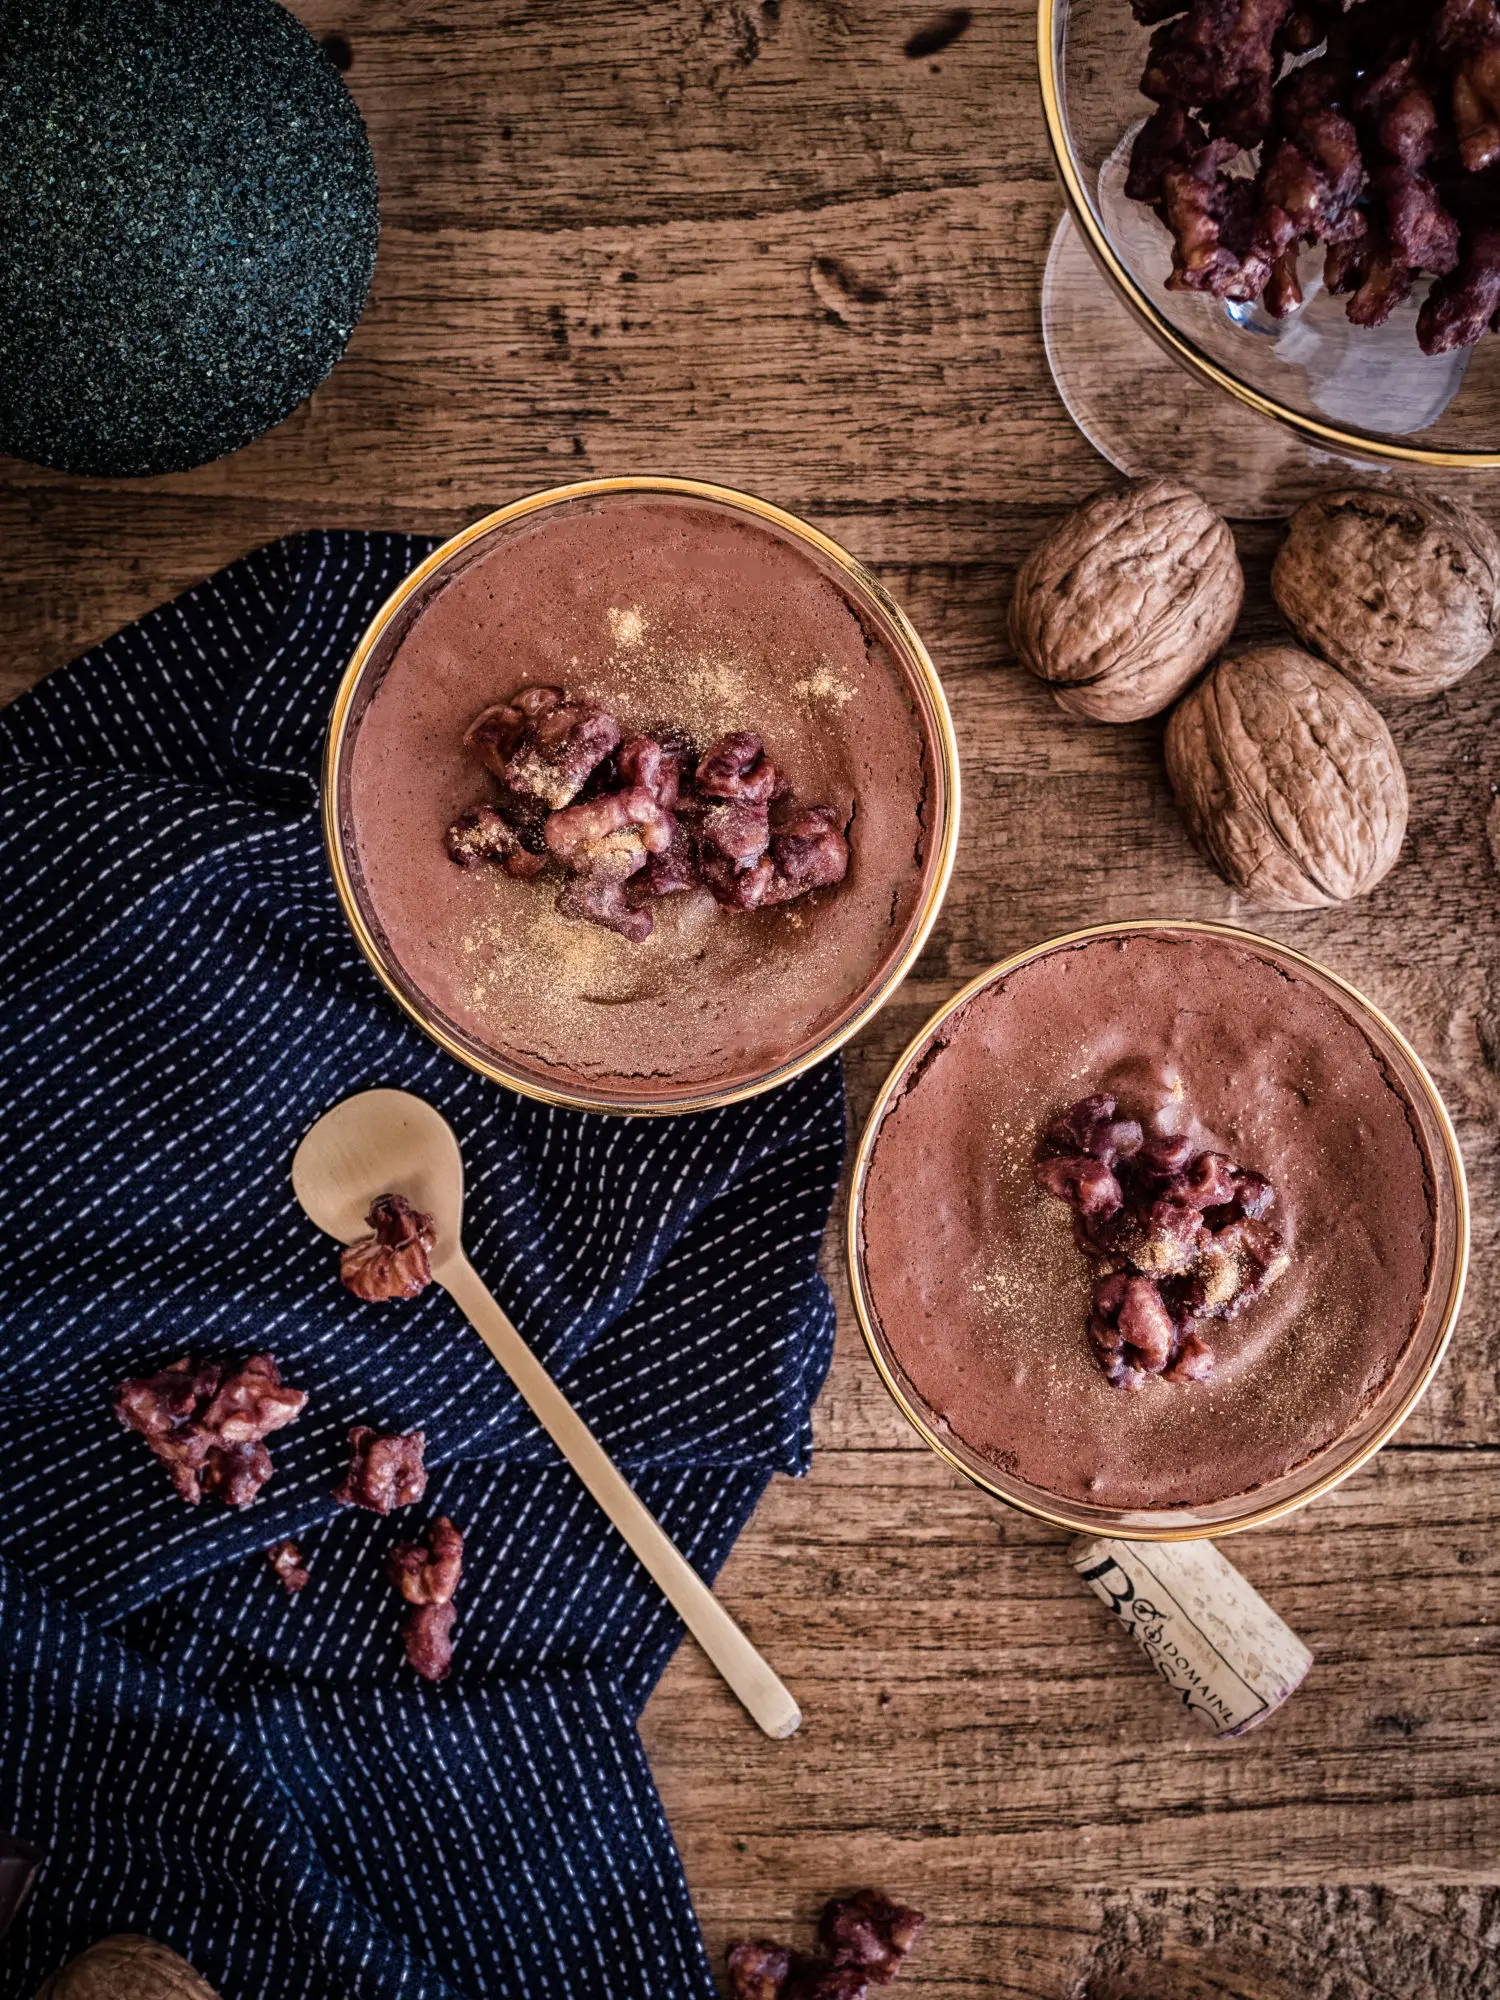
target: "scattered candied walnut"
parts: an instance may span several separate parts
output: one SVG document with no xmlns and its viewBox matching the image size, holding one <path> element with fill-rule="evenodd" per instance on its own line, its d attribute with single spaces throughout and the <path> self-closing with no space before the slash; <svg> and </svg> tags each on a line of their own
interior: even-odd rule
<svg viewBox="0 0 1500 2000">
<path fill-rule="evenodd" d="M 926 1923 L 922 1912 L 900 1905 L 868 1887 L 828 1901 L 820 1917 L 819 1938 L 823 1956 L 808 1956 L 774 1941 L 758 1940 L 733 1943 L 726 1954 L 732 2000 L 868 2000 L 870 1983 L 884 1985 L 895 1977 L 904 1959 L 920 1940 Z"/>
<path fill-rule="evenodd" d="M 1068 713 L 1110 723 L 1140 719 L 1163 710 L 1202 670 L 1233 631 L 1245 587 L 1233 537 L 1224 521 L 1191 488 L 1165 478 L 1139 481 L 1098 494 L 1055 528 L 1028 556 L 1018 575 L 1010 613 L 1010 637 L 1024 665 L 1048 684 L 1059 707 Z"/>
<path fill-rule="evenodd" d="M 793 1955 L 788 1947 L 769 1941 L 741 1941 L 728 1947 L 727 1962 L 732 2000 L 780 2000 L 791 1969 Z"/>
<path fill-rule="evenodd" d="M 1404 772 L 1389 728 L 1367 699 L 1332 666 L 1290 646 L 1266 646 L 1223 661 L 1174 709 L 1165 734 L 1166 765 L 1175 796 L 1193 840 L 1229 883 L 1264 908 L 1318 908 L 1368 893 L 1395 866 L 1404 836 L 1409 802 Z"/>
<path fill-rule="evenodd" d="M 436 1222 L 395 1192 L 377 1197 L 366 1217 L 373 1234 L 343 1248 L 339 1270 L 344 1284 L 361 1299 L 372 1303 L 416 1296 L 432 1282 L 430 1254 L 436 1242 Z"/>
<path fill-rule="evenodd" d="M 141 1435 L 166 1468 L 180 1497 L 189 1504 L 198 1505 L 204 1497 L 221 1497 L 231 1507 L 249 1506 L 272 1474 L 272 1460 L 262 1440 L 294 1420 L 306 1405 L 306 1393 L 284 1385 L 271 1355 L 254 1355 L 236 1369 L 183 1357 L 154 1376 L 128 1379 L 116 1389 L 113 1406 L 118 1421 Z"/>
<path fill-rule="evenodd" d="M 1428 695 L 1454 684 L 1489 654 L 1500 631 L 1500 544 L 1484 520 L 1456 502 L 1393 491 L 1345 489 L 1320 495 L 1295 513 L 1272 572 L 1272 591 L 1284 616 L 1302 641 L 1376 695 Z"/>
<path fill-rule="evenodd" d="M 845 1898 L 832 1898 L 825 1906 L 818 1929 L 821 1947 L 837 1965 L 857 1967 L 876 1983 L 884 1984 L 894 1978 L 907 1954 L 920 1942 L 926 1924 L 923 1912 L 894 1903 L 879 1892 L 866 1887 Z"/>
<path fill-rule="evenodd" d="M 305 1588 L 310 1578 L 295 1540 L 285 1539 L 272 1545 L 265 1553 L 273 1571 L 285 1590 L 293 1595 Z"/>
<path fill-rule="evenodd" d="M 1044 1130 L 1037 1147 L 1033 1172 L 1040 1189 L 1072 1208 L 1076 1240 L 1097 1271 L 1087 1323 L 1088 1338 L 1103 1371 L 1115 1387 L 1138 1390 L 1152 1375 L 1175 1381 L 1206 1381 L 1213 1372 L 1214 1354 L 1205 1337 L 1205 1323 L 1231 1319 L 1264 1294 L 1288 1270 L 1291 1256 L 1280 1233 L 1264 1219 L 1276 1199 L 1270 1181 L 1221 1152 L 1196 1148 L 1185 1134 L 1145 1130 L 1142 1119 L 1121 1116 L 1114 1097 L 1098 1093 L 1079 1101 Z"/>
<path fill-rule="evenodd" d="M 453 1600 L 462 1572 L 463 1533 L 446 1516 L 438 1518 L 427 1531 L 427 1543 L 402 1541 L 392 1546 L 386 1561 L 386 1575 L 410 1608 L 403 1626 L 403 1639 L 409 1663 L 422 1678 L 435 1682 L 447 1676 L 452 1653 L 452 1631 L 455 1615 Z"/>
<path fill-rule="evenodd" d="M 423 1461 L 425 1435 L 420 1429 L 409 1434 L 382 1434 L 362 1424 L 349 1429 L 350 1464 L 342 1481 L 332 1495 L 340 1505 L 357 1506 L 384 1515 L 423 1498 L 428 1476 Z"/>
</svg>

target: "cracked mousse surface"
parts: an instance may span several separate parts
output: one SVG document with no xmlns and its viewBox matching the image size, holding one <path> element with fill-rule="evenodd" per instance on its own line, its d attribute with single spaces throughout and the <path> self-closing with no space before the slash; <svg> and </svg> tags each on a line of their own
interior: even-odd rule
<svg viewBox="0 0 1500 2000">
<path fill-rule="evenodd" d="M 918 913 L 929 858 L 932 751 L 901 665 L 862 620 L 833 570 L 773 528 L 706 501 L 622 494 L 562 504 L 489 539 L 432 596 L 404 637 L 356 729 L 348 801 L 367 904 L 410 983 L 456 1027 L 497 1055 L 559 1085 L 607 1086 L 648 1099 L 655 1089 L 728 1087 L 754 1079 L 815 1043 L 881 979 Z M 851 847 L 845 883 L 781 907 L 746 913 L 723 909 L 702 889 L 654 902 L 655 935 L 639 945 L 556 913 L 554 887 L 513 880 L 497 868 L 458 869 L 446 856 L 443 836 L 458 813 L 490 796 L 490 780 L 460 739 L 477 712 L 525 685 L 555 685 L 612 709 L 626 732 L 680 728 L 703 749 L 728 730 L 754 729 L 802 802 L 833 807 Z"/>
<path fill-rule="evenodd" d="M 884 1117 L 872 1157 L 862 1218 L 868 1290 L 890 1350 L 935 1420 L 1001 1469 L 1051 1494 L 1127 1511 L 1200 1506 L 1250 1493 L 1295 1468 L 1355 1427 L 1386 1383 L 1413 1334 L 1427 1294 L 1434 1239 L 1433 1180 L 1407 1098 L 1356 1021 L 1319 986 L 1228 940 L 1143 933 L 1056 949 L 978 994 L 947 1023 Z M 1207 1382 L 1148 1379 L 1136 1390 L 1113 1387 L 1090 1350 L 1086 1329 L 1094 1271 L 1074 1240 L 1071 1212 L 1035 1185 L 1037 1135 L 1085 1093 L 1113 1093 L 1123 1114 L 1150 1118 L 1269 1177 L 1278 1193 L 1270 1219 L 1288 1242 L 1291 1266 L 1275 1286 L 1232 1320 L 1203 1323 L 1217 1363 Z"/>
</svg>

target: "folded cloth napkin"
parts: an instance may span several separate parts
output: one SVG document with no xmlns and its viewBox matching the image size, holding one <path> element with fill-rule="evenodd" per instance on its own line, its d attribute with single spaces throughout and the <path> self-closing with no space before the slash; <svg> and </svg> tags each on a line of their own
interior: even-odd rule
<svg viewBox="0 0 1500 2000">
<path fill-rule="evenodd" d="M 685 1119 L 636 1121 L 572 1114 L 510 1095 L 449 1060 L 388 1002 L 345 931 L 321 852 L 314 775 L 334 685 L 368 616 L 431 544 L 409 536 L 304 535 L 260 550 L 59 672 L 0 716 L 0 1128 L 8 1209 L 0 1320 L 0 1821 L 49 1854 L 35 1897 L 0 1956 L 0 1992 L 24 1997 L 73 1951 L 112 1931 L 142 1931 L 179 1949 L 230 2000 L 711 1996 L 715 1987 L 634 1721 L 681 1634 L 676 1620 L 444 1294 L 366 1306 L 337 1284 L 336 1254 L 293 1203 L 288 1160 L 305 1127 L 349 1091 L 382 1083 L 416 1089 L 457 1129 L 469 1173 L 466 1234 L 473 1261 L 688 1557 L 712 1575 L 776 1469 L 806 1469 L 810 1407 L 830 1359 L 833 1310 L 815 1260 L 845 1142 L 841 1076 L 834 1061 L 753 1102 Z M 143 1442 L 112 1419 L 112 1385 L 185 1354 L 238 1357 L 269 1350 L 309 1404 L 272 1442 L 275 1476 L 250 1510 L 183 1506 Z M 383 1552 L 444 1512 L 468 1531 L 452 1677 L 431 1687 L 406 1666 Z M 427 1498 L 387 1519 L 331 1503 L 353 1423 L 427 1431 Z M 281 1591 L 263 1552 L 283 1535 L 298 1539 L 312 1582 L 295 1598 Z M 726 1706 L 725 1760 L 763 1755 L 761 1738 Z"/>
</svg>

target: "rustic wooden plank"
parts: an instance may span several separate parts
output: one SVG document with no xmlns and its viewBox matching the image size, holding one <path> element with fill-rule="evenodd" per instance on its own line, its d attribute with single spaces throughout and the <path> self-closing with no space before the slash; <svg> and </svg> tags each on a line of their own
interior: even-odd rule
<svg viewBox="0 0 1500 2000">
<path fill-rule="evenodd" d="M 907 53 L 915 35 L 949 13 L 935 0 L 711 0 L 685 7 L 604 0 L 568 12 L 531 0 L 499 12 L 448 0 L 302 0 L 296 10 L 316 33 L 337 32 L 350 56 L 346 76 L 366 118 L 380 165 L 383 212 L 399 226 L 444 225 L 460 194 L 467 227 L 522 226 L 544 233 L 593 223 L 685 218 L 716 223 L 946 185 L 974 185 L 1003 172 L 1049 176 L 1024 4 L 986 5 L 962 12 L 941 49 Z"/>
<path fill-rule="evenodd" d="M 705 1663 L 685 1647 L 649 1705 L 643 1731 L 713 1949 L 735 1934 L 785 1934 L 840 1885 L 875 1880 L 934 1912 L 934 1946 L 902 1978 L 912 1991 L 1061 1996 L 1088 1957 L 1067 1954 L 1103 1920 L 1099 1897 L 1118 1884 L 1264 1889 L 1262 1920 L 1291 1891 L 1281 1947 L 1264 1955 L 1266 2000 L 1303 1991 L 1287 1940 L 1332 1920 L 1316 1885 L 1494 1885 L 1500 1831 L 1500 1560 L 1491 1541 L 1496 1454 L 1395 1450 L 1299 1517 L 1229 1543 L 1228 1552 L 1317 1652 L 1315 1669 L 1293 1701 L 1258 1734 L 1219 1744 L 1186 1718 L 1064 1563 L 1065 1537 L 992 1505 L 927 1453 L 823 1447 L 807 1482 L 776 1481 L 719 1585 L 804 1703 L 804 1730 L 784 1746 L 750 1743 Z M 1036 1911 L 1061 1884 L 1098 1892 L 1061 1916 Z M 1097 1962 L 1123 1980 L 1136 1959 L 1115 1950 Z M 1030 1942 L 997 1944 L 992 1929 L 1020 1923 Z M 1494 1950 L 1500 1896 L 1491 1894 L 1487 1950 Z"/>
</svg>

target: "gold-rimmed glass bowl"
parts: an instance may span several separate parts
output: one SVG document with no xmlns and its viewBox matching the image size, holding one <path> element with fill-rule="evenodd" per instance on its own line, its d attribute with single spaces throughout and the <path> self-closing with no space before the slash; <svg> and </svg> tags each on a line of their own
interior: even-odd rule
<svg viewBox="0 0 1500 2000">
<path fill-rule="evenodd" d="M 956 740 L 941 684 L 916 630 L 880 583 L 831 538 L 774 505 L 744 493 L 694 480 L 643 476 L 592 480 L 533 494 L 495 511 L 451 539 L 416 568 L 381 607 L 358 643 L 335 698 L 324 758 L 323 815 L 325 842 L 340 903 L 361 950 L 394 1000 L 445 1050 L 492 1080 L 541 1101 L 594 1111 L 656 1116 L 710 1108 L 768 1091 L 826 1057 L 869 1021 L 894 991 L 919 953 L 935 921 L 952 869 L 958 834 L 960 787 Z M 788 540 L 836 585 L 904 680 L 924 746 L 927 786 L 921 880 L 910 915 L 888 944 L 872 976 L 813 1032 L 790 1044 L 757 1074 L 725 1084 L 567 1081 L 475 1036 L 412 981 L 384 931 L 362 870 L 352 808 L 352 769 L 359 728 L 400 645 L 421 612 L 446 583 L 503 537 L 549 512 L 596 507 L 642 494 L 725 511 Z"/>
<path fill-rule="evenodd" d="M 1398 1029 L 1366 998 L 1334 973 L 1278 942 L 1233 927 L 1202 922 L 1140 921 L 1096 926 L 1053 939 L 1003 961 L 967 984 L 930 1020 L 903 1053 L 876 1098 L 856 1153 L 848 1218 L 848 1247 L 853 1295 L 864 1339 L 885 1385 L 911 1424 L 934 1451 L 989 1495 L 1062 1528 L 1144 1541 L 1172 1541 L 1224 1536 L 1274 1519 L 1310 1502 L 1348 1477 L 1391 1437 L 1417 1404 L 1439 1366 L 1460 1310 L 1468 1259 L 1469 1217 L 1463 1164 L 1450 1118 L 1423 1063 Z M 1289 1472 L 1256 1490 L 1188 1509 L 1148 1511 L 1099 1507 L 1038 1488 L 975 1452 L 924 1399 L 902 1368 L 871 1289 L 866 1256 L 866 1189 L 882 1125 L 914 1066 L 921 1063 L 945 1025 L 976 995 L 1047 954 L 1095 940 L 1118 939 L 1132 934 L 1213 936 L 1235 943 L 1315 986 L 1358 1025 L 1406 1097 L 1430 1173 L 1434 1222 L 1433 1263 L 1420 1317 L 1390 1377 L 1354 1426 Z M 997 1074 L 994 1101 L 1003 1108 L 1005 1079 Z"/>
<path fill-rule="evenodd" d="M 1067 208 L 1044 279 L 1043 323 L 1053 374 L 1069 411 L 1097 448 L 1127 473 L 1176 470 L 1232 515 L 1275 514 L 1355 468 L 1404 484 L 1445 488 L 1482 505 L 1500 492 L 1500 337 L 1488 335 L 1473 349 L 1436 358 L 1422 354 L 1415 321 L 1427 282 L 1380 329 L 1354 327 L 1321 282 L 1323 249 L 1309 249 L 1301 262 L 1306 302 L 1289 319 L 1164 288 L 1171 261 L 1171 236 L 1152 211 L 1123 193 L 1133 136 L 1153 107 L 1138 90 L 1152 31 L 1136 23 L 1128 0 L 1038 0 L 1038 60 L 1044 116 Z"/>
</svg>

